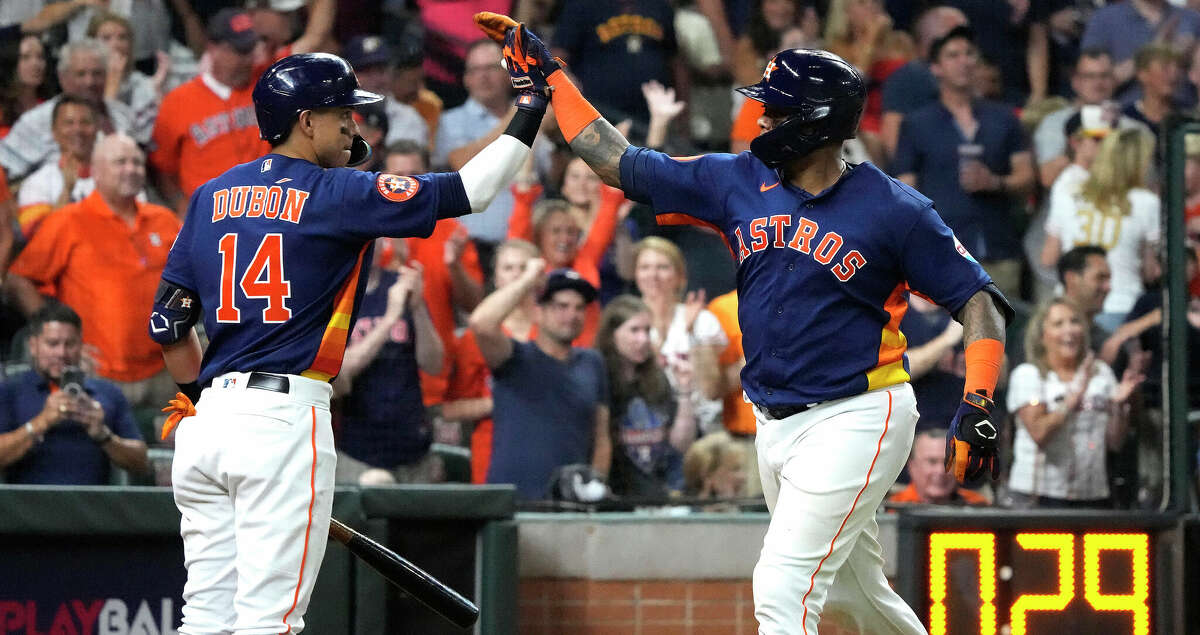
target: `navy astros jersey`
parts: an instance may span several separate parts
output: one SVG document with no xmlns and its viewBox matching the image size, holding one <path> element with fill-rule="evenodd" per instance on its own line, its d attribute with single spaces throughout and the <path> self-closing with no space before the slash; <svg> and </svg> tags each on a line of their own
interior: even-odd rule
<svg viewBox="0 0 1200 635">
<path fill-rule="evenodd" d="M 197 189 L 192 196 L 185 222 L 172 248 L 162 278 L 196 293 L 201 300 L 205 330 L 209 340 L 198 380 L 201 385 L 226 372 L 260 371 L 299 375 L 327 381 L 338 374 L 354 314 L 364 288 L 375 237 L 429 237 L 437 220 L 469 213 L 470 206 L 460 178 L 456 173 L 403 176 L 358 171 L 347 168 L 324 169 L 307 161 L 271 154 L 231 169 Z"/>
<path fill-rule="evenodd" d="M 814 196 L 781 181 L 778 174 L 748 152 L 676 159 L 652 150 L 630 146 L 620 160 L 621 185 L 629 198 L 652 205 L 659 214 L 681 214 L 713 227 L 725 237 L 738 259 L 739 316 L 746 362 L 742 375 L 743 388 L 751 402 L 764 406 L 788 406 L 822 402 L 908 381 L 905 338 L 899 329 L 910 288 L 955 313 L 991 279 L 955 238 L 926 197 L 867 163 L 851 166 L 832 187 Z"/>
</svg>

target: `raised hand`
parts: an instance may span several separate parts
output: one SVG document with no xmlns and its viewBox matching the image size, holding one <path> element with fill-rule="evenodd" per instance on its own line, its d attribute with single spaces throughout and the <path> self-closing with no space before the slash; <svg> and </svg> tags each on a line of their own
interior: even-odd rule
<svg viewBox="0 0 1200 635">
<path fill-rule="evenodd" d="M 698 315 L 705 309 L 707 305 L 706 292 L 703 288 L 698 290 L 689 292 L 685 295 L 684 306 L 685 304 L 685 324 L 689 333 L 691 333 Z"/>
<path fill-rule="evenodd" d="M 666 87 L 657 81 L 652 80 L 641 85 L 641 90 L 647 104 L 651 119 L 659 118 L 669 121 L 682 112 L 687 103 L 676 100 L 675 89 Z"/>
</svg>

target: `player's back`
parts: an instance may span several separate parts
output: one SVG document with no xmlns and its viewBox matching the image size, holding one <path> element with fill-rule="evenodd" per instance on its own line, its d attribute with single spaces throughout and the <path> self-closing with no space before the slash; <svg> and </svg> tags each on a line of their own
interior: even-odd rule
<svg viewBox="0 0 1200 635">
<path fill-rule="evenodd" d="M 184 227 L 170 257 L 163 278 L 196 292 L 202 301 L 204 325 L 209 341 L 199 379 L 202 384 L 221 373 L 254 371 L 300 374 L 325 381 L 338 373 L 353 315 L 370 263 L 372 239 L 378 236 L 427 236 L 434 228 L 440 199 L 446 198 L 447 174 L 416 178 L 358 172 L 344 168 L 323 169 L 309 162 L 273 154 L 233 168 L 195 190 Z"/>
</svg>

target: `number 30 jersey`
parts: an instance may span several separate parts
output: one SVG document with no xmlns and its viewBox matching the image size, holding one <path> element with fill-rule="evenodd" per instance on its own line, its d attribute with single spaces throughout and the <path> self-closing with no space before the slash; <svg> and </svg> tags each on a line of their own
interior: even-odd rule
<svg viewBox="0 0 1200 635">
<path fill-rule="evenodd" d="M 326 382 L 337 375 L 372 258 L 375 237 L 429 237 L 437 220 L 470 213 L 470 204 L 457 173 L 405 176 L 357 171 L 347 168 L 324 169 L 308 161 L 271 154 L 235 167 L 197 189 L 192 196 L 185 222 L 171 250 L 162 279 L 193 291 L 201 300 L 205 330 L 209 339 L 198 381 L 203 385 L 222 373 L 259 371 L 301 375 Z"/>
<path fill-rule="evenodd" d="M 738 311 L 746 363 L 742 373 L 743 388 L 751 402 L 764 406 L 793 406 L 832 400 L 908 381 L 905 338 L 899 329 L 910 288 L 955 313 L 991 280 L 938 216 L 930 200 L 868 163 L 850 166 L 833 186 L 815 196 L 780 180 L 779 175 L 748 152 L 677 159 L 645 148 L 629 147 L 620 160 L 621 185 L 629 198 L 653 205 L 664 223 L 663 214 L 683 214 L 715 228 L 725 237 L 737 257 Z"/>
</svg>

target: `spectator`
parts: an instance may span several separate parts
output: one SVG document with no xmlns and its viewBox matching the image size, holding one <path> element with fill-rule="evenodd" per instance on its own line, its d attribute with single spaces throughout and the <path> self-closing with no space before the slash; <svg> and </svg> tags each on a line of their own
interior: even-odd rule
<svg viewBox="0 0 1200 635">
<path fill-rule="evenodd" d="M 1013 208 L 1022 205 L 1033 184 L 1033 164 L 1018 120 L 1007 106 L 973 97 L 972 81 L 978 59 L 969 28 L 957 27 L 930 46 L 931 69 L 938 81 L 939 99 L 904 118 L 892 168 L 900 180 L 915 187 L 935 202 L 938 212 L 969 252 L 982 264 L 998 287 L 1009 297 L 1019 297 L 1023 262 L 1020 238 L 1012 220 Z"/>
<path fill-rule="evenodd" d="M 162 52 L 157 58 L 157 67 L 152 78 L 134 68 L 133 54 L 135 35 L 130 20 L 110 11 L 100 11 L 93 16 L 88 28 L 88 36 L 98 39 L 108 47 L 109 55 L 104 95 L 106 99 L 114 99 L 126 105 L 132 113 L 134 130 L 145 131 L 145 139 L 150 137 L 164 92 L 164 83 L 170 70 L 169 56 Z"/>
<path fill-rule="evenodd" d="M 915 55 L 915 44 L 907 33 L 892 29 L 892 21 L 879 0 L 833 0 L 830 4 L 825 30 L 826 48 L 856 66 L 868 80 L 867 100 L 860 126 L 860 136 L 872 151 L 873 156 L 885 157 L 879 139 L 882 110 L 882 86 L 889 76 Z"/>
<path fill-rule="evenodd" d="M 921 108 L 938 100 L 938 84 L 930 69 L 930 51 L 933 44 L 958 27 L 967 25 L 968 20 L 960 10 L 951 7 L 939 6 L 927 10 L 917 19 L 914 29 L 916 41 L 916 57 L 894 71 L 883 85 L 881 99 L 880 137 L 889 158 L 895 154 L 902 120 Z"/>
<path fill-rule="evenodd" d="M 944 4 L 962 10 L 969 24 L 976 26 L 975 43 L 979 49 L 981 58 L 986 59 L 999 75 L 998 95 L 986 97 L 1017 107 L 1045 97 L 1047 92 L 1046 77 L 1048 70 L 1048 61 L 1045 48 L 1040 41 L 1030 39 L 1030 27 L 1034 20 L 1033 3 L 1028 0 L 998 2 L 981 2 L 977 0 L 945 0 Z"/>
<path fill-rule="evenodd" d="M 1136 83 L 1139 89 L 1140 97 L 1124 106 L 1123 114 L 1144 124 L 1152 131 L 1157 132 L 1162 130 L 1164 121 L 1175 109 L 1173 101 L 1176 86 L 1180 77 L 1179 56 L 1171 46 L 1151 44 L 1138 50 L 1134 57 Z"/>
<path fill-rule="evenodd" d="M 11 53 L 7 49 L 0 76 L 6 78 L 0 91 L 0 137 L 7 135 L 13 124 L 22 114 L 38 105 L 52 96 L 52 89 L 48 80 L 46 51 L 41 39 L 34 35 L 26 35 L 21 37 Z"/>
<path fill-rule="evenodd" d="M 1079 56 L 1071 76 L 1071 85 L 1076 97 L 1072 105 L 1047 115 L 1036 129 L 1033 139 L 1040 180 L 1044 187 L 1051 187 L 1059 175 L 1071 162 L 1065 125 L 1068 120 L 1086 106 L 1101 106 L 1105 121 L 1111 125 L 1111 119 L 1117 118 L 1116 124 L 1118 128 L 1145 127 L 1139 121 L 1118 114 L 1116 103 L 1111 101 L 1115 87 L 1111 58 L 1107 52 L 1099 49 L 1089 49 L 1083 51 Z"/>
<path fill-rule="evenodd" d="M 915 505 L 972 506 L 990 504 L 986 497 L 972 490 L 959 488 L 953 474 L 944 468 L 946 428 L 929 428 L 918 431 L 914 438 L 907 466 L 910 482 L 906 488 L 886 498 L 886 505 Z"/>
<path fill-rule="evenodd" d="M 430 137 L 426 123 L 419 112 L 409 105 L 400 101 L 391 94 L 392 89 L 396 86 L 394 56 L 391 48 L 383 38 L 375 35 L 353 37 L 342 50 L 342 55 L 353 67 L 362 89 L 384 95 L 386 99 L 382 103 L 388 123 L 385 144 L 390 145 L 404 139 L 411 140 L 424 145 L 429 143 Z"/>
<path fill-rule="evenodd" d="M 735 44 L 731 65 L 735 84 L 740 85 L 752 84 L 758 81 L 769 58 L 784 47 L 784 33 L 797 26 L 804 30 L 808 42 L 816 44 L 820 36 L 820 23 L 815 10 L 809 3 L 798 0 L 754 0 L 745 30 Z"/>
<path fill-rule="evenodd" d="M 250 15 L 232 8 L 218 12 L 209 23 L 207 53 L 211 68 L 165 95 L 155 124 L 150 164 L 155 170 L 158 190 L 168 205 L 182 217 L 186 210 L 188 199 L 195 188 L 231 167 L 251 160 L 269 152 L 269 146 L 260 138 L 251 94 L 257 77 L 254 52 L 259 40 Z"/>
<path fill-rule="evenodd" d="M 683 454 L 696 438 L 696 421 L 690 396 L 692 372 L 689 362 L 680 363 L 673 370 L 677 382 L 674 390 L 659 365 L 650 337 L 650 315 L 648 307 L 639 299 L 629 294 L 615 297 L 605 308 L 596 340 L 596 348 L 605 360 L 609 385 L 613 457 L 609 480 L 613 493 L 619 496 L 657 498 L 683 492 Z"/>
<path fill-rule="evenodd" d="M 107 485 L 110 481 L 110 462 L 128 471 L 142 473 L 148 471 L 147 450 L 121 391 L 108 382 L 97 378 L 85 378 L 79 370 L 82 354 L 80 316 L 64 305 L 48 304 L 31 317 L 29 347 L 32 368 L 0 385 L 0 466 L 5 468 L 6 482 L 13 484 Z"/>
<path fill-rule="evenodd" d="M 4 175 L 4 171 L 0 169 L 0 272 L 7 271 L 15 240 L 13 229 L 17 215 L 16 210 L 16 201 L 9 188 L 7 179 Z M 0 276 L 0 286 L 2 286 L 2 276 Z"/>
<path fill-rule="evenodd" d="M 686 86 L 685 67 L 676 57 L 677 49 L 674 27 L 674 10 L 668 0 L 634 0 L 622 3 L 596 2 L 589 0 L 564 0 L 552 41 L 555 53 L 565 60 L 596 108 L 614 122 L 630 118 L 643 125 L 649 122 L 649 114 L 644 98 L 630 88 L 653 80 L 665 85 Z"/>
<path fill-rule="evenodd" d="M 635 283 L 651 314 L 651 338 L 672 384 L 678 391 L 678 382 L 673 370 L 681 363 L 690 362 L 694 373 L 693 405 L 702 431 L 707 432 L 721 427 L 722 392 L 717 355 L 728 343 L 717 318 L 707 310 L 704 290 L 683 293 L 687 283 L 687 270 L 682 251 L 668 240 L 652 236 L 642 240 L 634 247 Z"/>
<path fill-rule="evenodd" d="M 430 86 L 447 105 L 454 106 L 460 105 L 467 96 L 464 90 L 472 63 L 468 58 L 479 33 L 471 18 L 474 13 L 481 11 L 489 11 L 506 14 L 515 8 L 513 0 L 419 0 L 415 3 L 419 11 L 425 42 L 424 73 Z"/>
<path fill-rule="evenodd" d="M 1138 129 L 1128 129 L 1108 136 L 1101 145 L 1088 177 L 1078 188 L 1062 191 L 1051 201 L 1045 229 L 1047 235 L 1042 254 L 1043 266 L 1056 262 L 1063 249 L 1090 244 L 1104 246 L 1112 273 L 1112 290 L 1105 300 L 1103 313 L 1095 319 L 1110 334 L 1121 323 L 1143 289 L 1143 275 L 1152 280 L 1158 277 L 1155 244 L 1159 239 L 1159 197 L 1146 188 L 1154 141 L 1153 137 Z"/>
<path fill-rule="evenodd" d="M 444 474 L 438 458 L 430 452 L 432 440 L 431 427 L 422 400 L 418 369 L 437 376 L 442 370 L 444 350 L 423 298 L 422 268 L 419 262 L 408 260 L 404 241 L 398 241 L 399 274 L 386 270 L 376 264 L 371 267 L 340 372 L 334 383 L 334 392 L 343 395 L 335 481 L 346 484 L 429 483 L 444 480 Z"/>
<path fill-rule="evenodd" d="M 71 95 L 92 101 L 99 112 L 99 129 L 106 134 L 116 131 L 128 132 L 141 142 L 148 140 L 149 130 L 136 130 L 131 111 L 120 101 L 104 98 L 108 60 L 107 47 L 91 37 L 67 43 L 61 50 L 58 65 L 58 78 L 64 95 Z M 0 164 L 12 181 L 23 177 L 53 157 L 56 148 L 51 128 L 53 108 L 62 95 L 46 101 L 26 112 L 16 121 L 9 133 L 0 143 Z"/>
<path fill-rule="evenodd" d="M 632 241 L 628 229 L 622 222 L 631 207 L 620 190 L 604 185 L 582 159 L 574 158 L 566 165 L 561 192 L 564 199 L 547 199 L 534 203 L 543 191 L 540 185 L 532 184 L 532 174 L 527 170 L 512 187 L 514 205 L 509 224 L 509 237 L 532 241 L 541 251 L 541 256 L 551 268 L 571 268 L 598 289 L 601 285 L 601 270 L 610 254 L 615 252 L 617 261 L 631 258 Z M 599 307 L 590 307 L 584 329 L 576 346 L 591 346 L 599 320 Z M 608 263 L 619 271 L 621 265 Z"/>
<path fill-rule="evenodd" d="M 1154 42 L 1159 42 L 1169 46 L 1179 53 L 1185 52 L 1193 46 L 1200 35 L 1200 14 L 1191 9 L 1173 6 L 1166 0 L 1131 0 L 1124 2 L 1114 2 L 1096 10 L 1088 21 L 1079 46 L 1085 50 L 1094 48 L 1107 51 L 1114 62 L 1114 74 L 1121 101 L 1127 102 L 1136 98 L 1136 87 L 1130 83 L 1137 71 L 1134 59 L 1137 51 Z"/>
<path fill-rule="evenodd" d="M 487 483 L 514 483 L 520 499 L 540 499 L 548 496 L 551 474 L 560 466 L 588 462 L 599 475 L 607 477 L 613 456 L 609 428 L 608 390 L 603 359 L 595 351 L 570 346 L 582 329 L 585 306 L 596 298 L 596 289 L 573 271 L 558 269 L 547 275 L 534 312 L 537 333 L 531 342 L 518 342 L 504 333 L 503 321 L 541 282 L 545 262 L 536 257 L 527 261 L 518 279 L 488 296 L 471 315 L 470 325 L 482 355 L 492 372 L 494 430 Z"/>
<path fill-rule="evenodd" d="M 3 285 L 24 313 L 30 316 L 47 303 L 40 290 L 71 306 L 81 307 L 84 343 L 96 350 L 97 374 L 117 384 L 133 407 L 159 406 L 176 393 L 176 385 L 164 368 L 160 347 L 149 338 L 144 321 L 145 307 L 151 305 L 170 248 L 181 226 L 178 218 L 166 208 L 136 200 L 145 182 L 144 156 L 132 138 L 120 134 L 107 136 L 96 144 L 92 162 L 96 190 L 82 201 L 64 208 L 47 218 L 14 263 Z"/>
<path fill-rule="evenodd" d="M 408 45 L 402 48 L 396 63 L 391 93 L 397 102 L 411 106 L 420 114 L 428 130 L 427 139 L 422 143 L 428 147 L 433 147 L 436 141 L 439 121 L 443 110 L 442 98 L 425 86 L 424 69 L 424 52 L 417 46 Z"/>
<path fill-rule="evenodd" d="M 742 445 L 738 444 L 724 431 L 718 431 L 704 436 L 691 445 L 684 458 L 685 491 L 688 496 L 703 499 L 726 499 L 735 498 L 743 495 L 746 480 L 745 474 L 747 461 Z"/>
<path fill-rule="evenodd" d="M 443 402 L 448 384 L 448 375 L 454 348 L 457 311 L 471 312 L 483 297 L 483 276 L 478 253 L 467 237 L 465 227 L 456 219 L 442 219 L 436 223 L 433 233 L 426 239 L 407 239 L 407 247 L 412 259 L 422 264 L 424 272 L 424 292 L 425 302 L 436 330 L 444 346 L 445 356 L 440 373 L 431 374 L 421 371 L 421 384 L 425 405 L 432 406 Z M 403 140 L 389 147 L 386 158 L 386 166 L 389 173 L 403 175 L 420 175 L 428 172 L 428 152 L 411 140 Z"/>
<path fill-rule="evenodd" d="M 500 66 L 501 46 L 485 38 L 475 42 L 468 48 L 463 82 L 468 94 L 466 102 L 443 113 L 438 127 L 439 132 L 433 156 L 433 166 L 457 169 L 503 132 L 511 115 L 512 90 L 507 72 Z M 488 260 L 495 245 L 504 239 L 513 204 L 511 193 L 502 190 L 495 198 L 486 212 L 462 219 L 484 260 Z"/>
<path fill-rule="evenodd" d="M 359 133 L 371 148 L 371 154 L 364 163 L 351 167 L 361 171 L 377 172 L 383 169 L 386 157 L 385 148 L 385 139 L 389 133 L 389 121 L 382 101 L 357 107 L 352 115 L 358 125 Z"/>
<path fill-rule="evenodd" d="M 471 330 L 467 329 L 457 338 L 445 400 L 440 413 L 445 420 L 457 422 L 471 427 L 470 439 L 472 483 L 485 483 L 490 460 L 493 434 L 493 402 L 490 387 L 490 371 Z M 508 240 L 497 247 L 493 269 L 496 288 L 500 289 L 516 281 L 520 276 L 527 261 L 538 256 L 538 249 L 531 243 L 520 240 Z M 516 342 L 530 342 L 536 333 L 534 322 L 536 303 L 534 294 L 530 291 L 501 322 L 502 331 Z"/>
<path fill-rule="evenodd" d="M 1062 196 L 1068 196 L 1087 180 L 1103 139 L 1107 137 L 1114 129 L 1111 110 L 1098 105 L 1084 105 L 1065 122 L 1064 131 L 1068 145 L 1067 156 L 1070 160 L 1070 164 L 1063 168 L 1050 188 L 1049 200 Z"/>
<path fill-rule="evenodd" d="M 18 195 L 18 220 L 22 236 L 27 241 L 32 237 L 38 226 L 49 214 L 69 204 L 78 202 L 91 193 L 95 186 L 91 173 L 91 161 L 97 134 L 96 112 L 92 101 L 65 94 L 56 103 L 52 112 L 52 133 L 58 148 L 58 161 L 45 163 L 22 182 Z"/>
<path fill-rule="evenodd" d="M 1089 329 L 1089 339 L 1095 353 L 1111 332 L 1099 324 L 1096 319 L 1101 313 L 1112 288 L 1111 281 L 1112 276 L 1106 252 L 1103 247 L 1095 245 L 1081 245 L 1071 249 L 1060 257 L 1057 263 L 1059 281 L 1062 287 L 1062 296 L 1073 303 L 1086 319 Z"/>
<path fill-rule="evenodd" d="M 750 496 L 758 496 L 761 492 L 761 482 L 759 478 L 755 442 L 757 425 L 752 406 L 744 397 L 741 381 L 741 372 L 746 363 L 742 342 L 742 334 L 738 318 L 738 298 L 736 289 L 711 300 L 707 308 L 718 320 L 728 342 L 718 355 L 722 395 L 722 422 L 725 430 L 737 444 L 742 446 L 746 459 L 745 469 L 746 479 L 745 493 Z"/>
<path fill-rule="evenodd" d="M 1033 16 L 1030 35 L 1031 39 L 1044 39 L 1046 43 L 1046 55 L 1049 61 L 1047 72 L 1048 94 L 1067 96 L 1072 94 L 1073 72 L 1080 55 L 1080 39 L 1084 28 L 1096 8 L 1096 3 L 1076 0 L 1043 0 L 1030 3 Z"/>
<path fill-rule="evenodd" d="M 1008 410 L 1015 413 L 1016 425 L 1012 466 L 1007 488 L 1016 506 L 1104 508 L 1111 507 L 1105 449 L 1118 450 L 1125 440 L 1131 399 L 1143 379 L 1142 368 L 1129 367 L 1119 383 L 1109 366 L 1091 354 L 1084 315 L 1069 301 L 1057 298 L 1041 308 L 1031 319 L 1025 339 L 1027 361 L 1013 369 L 1008 386 Z"/>
</svg>

